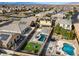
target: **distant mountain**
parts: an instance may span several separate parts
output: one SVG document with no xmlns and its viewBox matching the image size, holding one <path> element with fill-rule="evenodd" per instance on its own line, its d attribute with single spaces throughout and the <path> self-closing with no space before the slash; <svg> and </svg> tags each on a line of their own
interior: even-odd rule
<svg viewBox="0 0 79 59">
<path fill-rule="evenodd" d="M 69 3 L 66 4 L 75 5 L 79 5 L 79 2 L 71 2 Z"/>
</svg>

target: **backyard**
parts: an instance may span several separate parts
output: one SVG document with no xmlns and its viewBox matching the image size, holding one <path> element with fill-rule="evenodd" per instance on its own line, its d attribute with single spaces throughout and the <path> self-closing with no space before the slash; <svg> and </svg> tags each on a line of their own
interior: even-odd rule
<svg viewBox="0 0 79 59">
<path fill-rule="evenodd" d="M 29 42 L 24 49 L 25 50 L 26 50 L 31 53 L 38 53 L 39 49 L 40 51 L 41 45 L 41 44 L 33 42 Z"/>
<path fill-rule="evenodd" d="M 74 39 L 75 37 L 74 30 L 69 31 L 63 28 L 58 25 L 54 28 L 54 31 L 55 33 L 63 36 L 63 38 L 68 39 Z"/>
</svg>

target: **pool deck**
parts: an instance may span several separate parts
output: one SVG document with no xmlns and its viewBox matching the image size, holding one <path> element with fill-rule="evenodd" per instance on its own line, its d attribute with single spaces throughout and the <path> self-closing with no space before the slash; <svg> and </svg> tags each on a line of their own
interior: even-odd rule
<svg viewBox="0 0 79 59">
<path fill-rule="evenodd" d="M 56 55 L 56 48 L 57 50 L 56 46 L 57 42 L 55 41 L 56 42 L 50 41 L 46 50 L 46 51 L 45 55 L 49 56 Z"/>
<path fill-rule="evenodd" d="M 40 43 L 45 43 L 41 41 L 37 41 L 39 40 L 36 38 L 37 35 L 42 34 L 48 35 L 45 37 L 47 38 L 51 31 L 51 28 L 46 27 L 42 27 L 44 28 L 37 29 L 30 41 L 32 41 Z"/>
<path fill-rule="evenodd" d="M 40 31 L 39 30 L 38 28 L 37 30 L 34 34 L 30 41 L 33 42 L 31 41 L 36 42 L 37 42 L 41 44 L 44 42 L 38 41 L 38 38 L 37 40 L 36 35 L 38 35 Z"/>
<path fill-rule="evenodd" d="M 77 45 L 75 41 L 76 40 L 59 40 L 57 44 L 58 45 L 57 50 L 57 51 L 61 52 L 61 56 L 62 55 L 68 56 L 68 54 L 67 54 L 62 51 L 63 43 L 67 43 L 71 45 L 75 48 L 74 53 L 76 57 L 78 51 L 79 54 L 77 47 L 76 48 Z"/>
<path fill-rule="evenodd" d="M 75 46 L 76 50 L 75 52 L 77 56 L 78 54 L 79 56 L 79 47 L 78 43 L 76 39 L 72 40 L 65 40 L 63 41 L 67 41 L 71 43 Z"/>
</svg>

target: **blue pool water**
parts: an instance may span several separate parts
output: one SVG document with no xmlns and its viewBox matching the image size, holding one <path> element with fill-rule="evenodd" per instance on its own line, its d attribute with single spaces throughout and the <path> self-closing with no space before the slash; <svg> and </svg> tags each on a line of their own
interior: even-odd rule
<svg viewBox="0 0 79 59">
<path fill-rule="evenodd" d="M 62 50 L 69 55 L 74 55 L 74 47 L 66 43 L 64 43 L 63 46 Z"/>
<path fill-rule="evenodd" d="M 44 34 L 40 34 L 40 38 L 37 40 L 44 42 L 45 41 L 45 37 L 46 37 Z"/>
</svg>

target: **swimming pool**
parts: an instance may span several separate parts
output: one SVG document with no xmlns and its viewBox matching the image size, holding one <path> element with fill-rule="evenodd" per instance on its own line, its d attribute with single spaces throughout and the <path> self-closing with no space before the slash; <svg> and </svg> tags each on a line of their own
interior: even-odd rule
<svg viewBox="0 0 79 59">
<path fill-rule="evenodd" d="M 73 56 L 74 54 L 74 47 L 67 43 L 64 43 L 63 46 L 62 50 L 69 55 Z"/>
<path fill-rule="evenodd" d="M 44 42 L 46 38 L 47 37 L 43 34 L 40 34 L 40 38 L 37 40 Z"/>
</svg>

